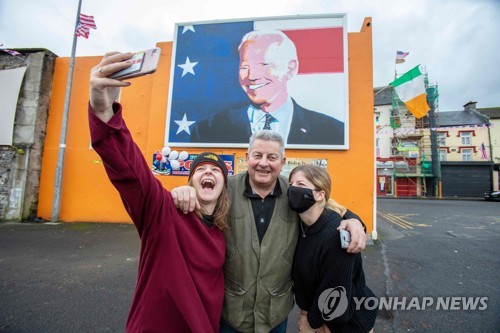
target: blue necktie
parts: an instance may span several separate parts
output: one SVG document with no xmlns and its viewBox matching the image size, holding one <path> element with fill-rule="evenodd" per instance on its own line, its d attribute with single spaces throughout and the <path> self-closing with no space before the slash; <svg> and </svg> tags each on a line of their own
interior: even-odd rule
<svg viewBox="0 0 500 333">
<path fill-rule="evenodd" d="M 266 113 L 265 118 L 265 123 L 263 129 L 264 130 L 271 130 L 271 128 L 270 124 L 273 122 L 274 118 L 268 113 Z"/>
</svg>

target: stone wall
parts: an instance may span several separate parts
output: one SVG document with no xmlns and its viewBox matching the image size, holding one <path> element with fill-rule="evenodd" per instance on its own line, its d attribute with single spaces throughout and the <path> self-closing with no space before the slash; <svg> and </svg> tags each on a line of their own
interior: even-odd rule
<svg viewBox="0 0 500 333">
<path fill-rule="evenodd" d="M 45 137 L 50 98 L 52 89 L 53 74 L 56 55 L 47 50 L 39 49 L 16 49 L 23 54 L 15 58 L 7 53 L 0 55 L 0 70 L 27 66 L 25 75 L 18 98 L 14 127 L 13 146 L 0 146 L 0 221 L 33 221 L 36 217 L 43 146 Z"/>
</svg>

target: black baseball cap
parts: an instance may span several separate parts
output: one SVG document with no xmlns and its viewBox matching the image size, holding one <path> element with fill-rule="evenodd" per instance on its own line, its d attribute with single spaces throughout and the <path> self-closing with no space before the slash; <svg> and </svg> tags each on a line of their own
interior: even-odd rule
<svg viewBox="0 0 500 333">
<path fill-rule="evenodd" d="M 205 152 L 200 154 L 195 158 L 191 164 L 189 174 L 188 180 L 190 179 L 197 166 L 204 163 L 209 163 L 218 166 L 222 171 L 224 176 L 224 180 L 227 185 L 227 183 L 228 170 L 225 163 L 219 155 L 215 153 L 211 152 Z"/>
</svg>

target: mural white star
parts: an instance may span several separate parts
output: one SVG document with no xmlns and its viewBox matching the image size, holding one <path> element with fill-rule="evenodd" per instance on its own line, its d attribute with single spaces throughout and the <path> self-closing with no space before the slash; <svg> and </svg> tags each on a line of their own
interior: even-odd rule
<svg viewBox="0 0 500 333">
<path fill-rule="evenodd" d="M 186 57 L 186 62 L 183 64 L 177 66 L 183 69 L 182 76 L 183 78 L 187 73 L 191 73 L 193 75 L 195 75 L 194 68 L 198 63 L 199 62 L 190 62 L 190 61 L 189 57 Z"/>
<path fill-rule="evenodd" d="M 183 34 L 188 31 L 192 31 L 194 34 L 195 30 L 194 27 L 191 25 L 186 25 L 188 26 L 183 26 L 183 29 L 182 34 Z"/>
<path fill-rule="evenodd" d="M 189 126 L 190 126 L 196 122 L 194 121 L 189 121 L 188 122 L 186 113 L 184 113 L 182 120 L 175 120 L 175 123 L 179 125 L 179 127 L 176 133 L 177 134 L 178 134 L 183 131 L 184 131 L 190 135 L 191 134 L 190 131 Z"/>
</svg>

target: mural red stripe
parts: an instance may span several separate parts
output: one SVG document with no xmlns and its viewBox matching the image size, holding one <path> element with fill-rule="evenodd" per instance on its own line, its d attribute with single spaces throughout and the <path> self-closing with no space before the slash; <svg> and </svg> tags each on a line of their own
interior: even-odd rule
<svg viewBox="0 0 500 333">
<path fill-rule="evenodd" d="M 296 45 L 299 59 L 299 74 L 330 73 L 340 73 L 344 72 L 343 50 L 343 30 L 341 26 L 336 28 L 310 29 L 302 30 L 282 30 Z"/>
</svg>

